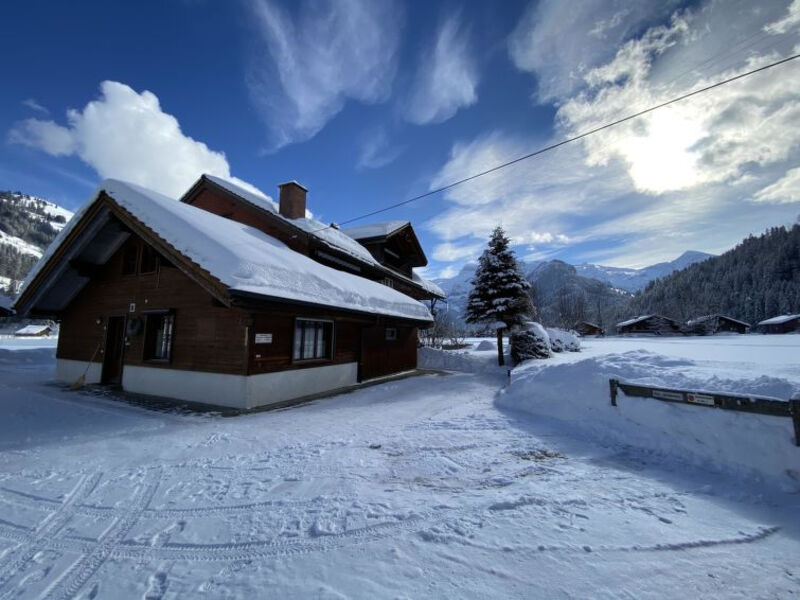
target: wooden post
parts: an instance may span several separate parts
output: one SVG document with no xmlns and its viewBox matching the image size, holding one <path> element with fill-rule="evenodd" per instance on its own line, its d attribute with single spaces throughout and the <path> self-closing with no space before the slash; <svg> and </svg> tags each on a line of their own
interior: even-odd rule
<svg viewBox="0 0 800 600">
<path fill-rule="evenodd" d="M 800 399 L 794 399 L 790 401 L 790 411 L 794 426 L 795 440 L 795 444 L 800 447 Z"/>
<path fill-rule="evenodd" d="M 496 331 L 497 338 L 498 358 L 498 366 L 504 366 L 503 339 L 503 329 L 498 327 Z"/>
<path fill-rule="evenodd" d="M 617 407 L 617 397 L 618 381 L 615 379 L 610 379 L 609 381 L 610 389 L 610 393 L 611 405 Z"/>
</svg>

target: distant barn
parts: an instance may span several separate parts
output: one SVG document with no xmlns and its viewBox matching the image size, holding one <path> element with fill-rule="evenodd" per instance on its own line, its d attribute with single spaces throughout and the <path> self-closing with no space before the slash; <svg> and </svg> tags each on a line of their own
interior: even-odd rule
<svg viewBox="0 0 800 600">
<path fill-rule="evenodd" d="M 697 335 L 712 335 L 718 333 L 731 333 L 746 334 L 750 327 L 750 324 L 725 315 L 715 314 L 695 318 L 686 323 L 686 333 Z"/>
<path fill-rule="evenodd" d="M 617 333 L 621 335 L 643 334 L 650 335 L 673 335 L 681 332 L 681 328 L 677 321 L 660 315 L 651 314 L 636 317 L 616 324 Z"/>
<path fill-rule="evenodd" d="M 583 321 L 576 324 L 574 328 L 575 331 L 582 336 L 602 336 L 605 334 L 605 330 L 600 326 L 590 322 Z"/>
<path fill-rule="evenodd" d="M 17 331 L 13 334 L 18 337 L 41 337 L 49 335 L 52 331 L 50 325 L 28 325 Z"/>
<path fill-rule="evenodd" d="M 800 314 L 791 314 L 778 316 L 759 322 L 757 327 L 764 333 L 772 333 L 779 334 L 796 332 L 800 332 Z"/>
</svg>

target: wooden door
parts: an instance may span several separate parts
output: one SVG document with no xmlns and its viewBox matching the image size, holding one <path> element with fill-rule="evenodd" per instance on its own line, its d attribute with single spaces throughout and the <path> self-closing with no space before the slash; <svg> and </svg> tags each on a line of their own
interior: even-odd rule
<svg viewBox="0 0 800 600">
<path fill-rule="evenodd" d="M 108 318 L 102 376 L 102 384 L 121 385 L 123 368 L 123 357 L 125 338 L 125 326 L 126 318 L 122 316 Z"/>
</svg>

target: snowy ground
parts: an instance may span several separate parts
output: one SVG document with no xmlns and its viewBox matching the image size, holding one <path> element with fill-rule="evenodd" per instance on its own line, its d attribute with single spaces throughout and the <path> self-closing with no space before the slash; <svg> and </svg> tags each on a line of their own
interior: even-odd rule
<svg viewBox="0 0 800 600">
<path fill-rule="evenodd" d="M 584 440 L 556 420 L 544 420 L 496 405 L 496 396 L 505 379 L 502 371 L 419 377 L 373 387 L 292 409 L 228 418 L 157 413 L 52 386 L 53 350 L 1 340 L 0 351 L 0 598 L 254 598 L 258 597 L 379 598 L 455 597 L 594 598 L 780 598 L 800 595 L 800 497 L 627 446 Z M 555 358 L 553 364 L 634 350 L 643 345 L 655 352 L 708 354 L 699 347 L 674 341 L 599 340 L 587 342 L 586 353 Z M 778 369 L 769 352 L 791 372 L 784 339 L 750 336 L 708 343 L 759 345 L 741 352 L 741 365 L 719 368 Z"/>
</svg>

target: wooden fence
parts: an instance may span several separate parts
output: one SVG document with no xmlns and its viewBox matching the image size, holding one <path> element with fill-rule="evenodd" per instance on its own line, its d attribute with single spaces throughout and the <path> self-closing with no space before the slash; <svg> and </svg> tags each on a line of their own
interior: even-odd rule
<svg viewBox="0 0 800 600">
<path fill-rule="evenodd" d="M 785 401 L 751 396 L 698 392 L 683 390 L 652 387 L 625 383 L 615 379 L 609 379 L 611 406 L 617 406 L 617 397 L 619 389 L 630 397 L 650 398 L 666 402 L 686 404 L 695 406 L 791 418 L 793 421 L 796 445 L 800 447 L 800 399 Z"/>
</svg>

